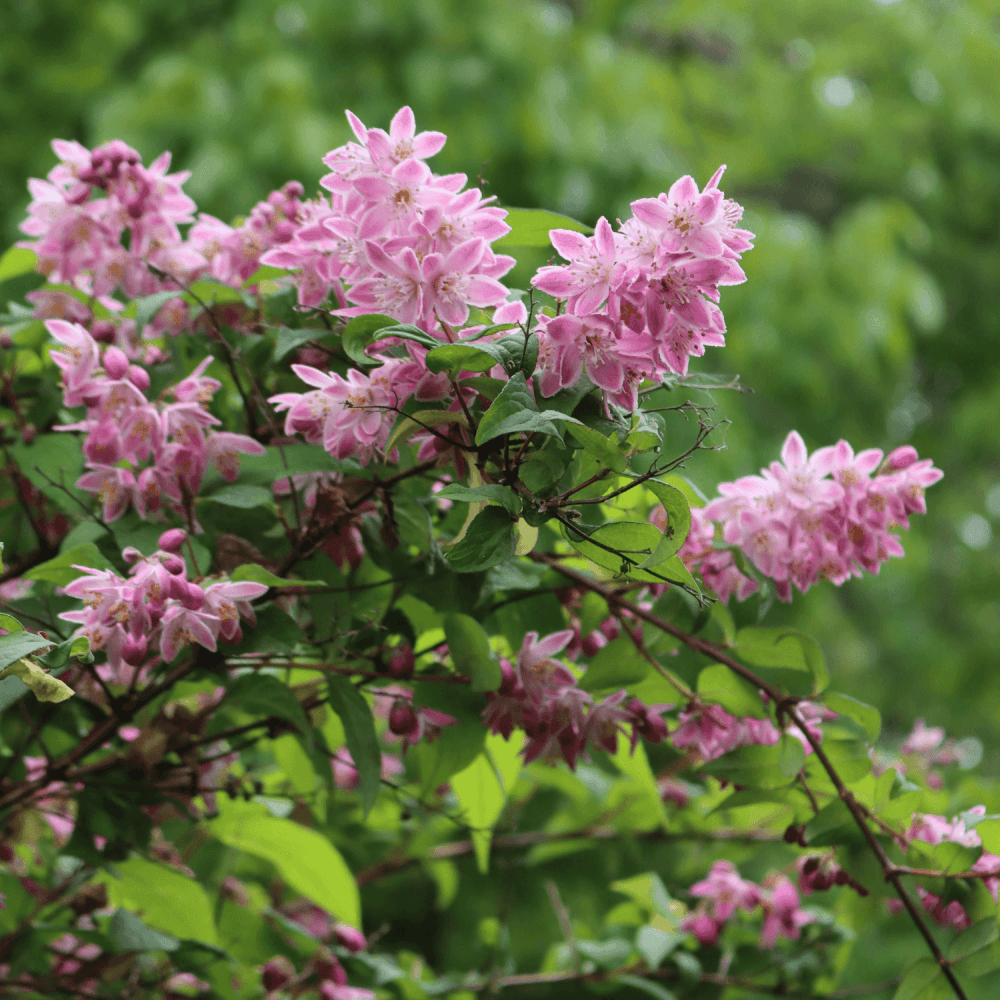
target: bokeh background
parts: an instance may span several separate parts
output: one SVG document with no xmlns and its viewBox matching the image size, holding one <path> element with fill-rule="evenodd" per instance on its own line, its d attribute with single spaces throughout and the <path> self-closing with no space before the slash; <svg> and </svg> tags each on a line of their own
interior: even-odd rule
<svg viewBox="0 0 1000 1000">
<path fill-rule="evenodd" d="M 410 103 L 421 126 L 446 131 L 451 138 L 433 168 L 479 175 L 504 206 L 547 207 L 587 220 L 627 215 L 629 200 L 656 194 L 685 172 L 703 182 L 724 161 L 726 193 L 744 203 L 758 247 L 745 257 L 748 284 L 724 291 L 729 347 L 695 363 L 695 369 L 739 373 L 753 394 L 719 393 L 719 413 L 732 419 L 726 451 L 699 455 L 687 471 L 704 490 L 773 459 L 788 429 L 798 428 L 812 449 L 845 436 L 857 449 L 913 443 L 947 473 L 905 541 L 908 557 L 886 567 L 878 578 L 819 588 L 769 612 L 769 622 L 793 621 L 821 639 L 839 688 L 881 706 L 890 739 L 918 718 L 983 741 L 987 773 L 1000 773 L 1000 574 L 997 566 L 1000 503 L 1000 4 L 995 0 L 565 0 L 171 0 L 0 0 L 0 224 L 5 245 L 14 241 L 27 199 L 25 181 L 52 168 L 52 136 L 93 144 L 121 137 L 149 159 L 170 148 L 176 167 L 193 171 L 187 189 L 203 210 L 229 221 L 288 178 L 315 189 L 325 151 L 351 138 L 342 111 L 348 106 L 368 124 L 385 126 L 399 105 Z"/>
</svg>

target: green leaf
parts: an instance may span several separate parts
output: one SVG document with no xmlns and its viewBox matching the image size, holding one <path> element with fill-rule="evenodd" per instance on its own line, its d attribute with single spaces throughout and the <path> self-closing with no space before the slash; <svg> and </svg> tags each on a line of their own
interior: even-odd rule
<svg viewBox="0 0 1000 1000">
<path fill-rule="evenodd" d="M 0 637 L 0 668 L 8 668 L 22 658 L 34 652 L 39 649 L 53 645 L 52 641 L 22 629 L 21 631 Z M 11 670 L 12 674 L 20 676 L 17 670 Z M 10 676 L 5 669 L 1 676 Z"/>
<path fill-rule="evenodd" d="M 286 277 L 291 273 L 288 270 L 268 265 L 262 265 L 251 275 L 244 281 L 242 287 L 245 289 L 250 289 L 264 282 Z"/>
<path fill-rule="evenodd" d="M 734 649 L 737 658 L 761 669 L 757 671 L 763 679 L 793 695 L 810 695 L 816 690 L 817 682 L 810 665 L 805 646 L 799 634 L 786 628 L 742 628 L 737 634 Z"/>
<path fill-rule="evenodd" d="M 328 680 L 329 704 L 343 725 L 348 748 L 359 776 L 359 787 L 364 811 L 366 815 L 374 805 L 378 797 L 381 785 L 381 756 L 371 708 L 364 697 L 345 676 L 329 675 Z"/>
<path fill-rule="evenodd" d="M 347 324 L 342 335 L 342 348 L 349 358 L 362 367 L 371 367 L 383 364 L 382 360 L 371 357 L 364 353 L 366 347 L 372 344 L 378 331 L 386 327 L 397 325 L 398 320 L 382 315 L 372 314 L 352 318 Z"/>
<path fill-rule="evenodd" d="M 690 573 L 678 557 L 673 556 L 654 569 L 644 569 L 641 565 L 656 549 L 663 536 L 659 529 L 647 522 L 615 521 L 590 529 L 581 526 L 563 527 L 564 536 L 577 551 L 596 564 L 618 575 L 628 576 L 638 581 L 680 584 L 696 594 L 698 589 Z"/>
<path fill-rule="evenodd" d="M 809 845 L 814 847 L 860 843 L 862 835 L 848 808 L 842 800 L 836 799 L 822 808 L 806 825 L 804 836 Z"/>
<path fill-rule="evenodd" d="M 656 915 L 670 922 L 676 922 L 677 909 L 659 874 L 655 872 L 647 872 L 614 881 L 610 885 L 611 889 L 628 897 L 650 915 Z"/>
<path fill-rule="evenodd" d="M 510 232 L 493 243 L 493 248 L 525 246 L 546 248 L 550 246 L 549 231 L 553 229 L 566 229 L 590 235 L 594 232 L 592 228 L 570 217 L 539 209 L 515 209 L 509 209 L 505 222 L 512 228 Z"/>
<path fill-rule="evenodd" d="M 670 485 L 653 480 L 649 480 L 643 485 L 653 493 L 664 507 L 667 514 L 667 525 L 661 540 L 653 554 L 643 564 L 646 569 L 659 565 L 678 552 L 689 534 L 691 522 L 690 508 L 687 499 L 681 491 Z"/>
<path fill-rule="evenodd" d="M 778 745 L 779 749 L 778 766 L 782 774 L 788 778 L 794 778 L 802 769 L 805 763 L 805 753 L 801 743 L 793 736 L 783 734 Z"/>
<path fill-rule="evenodd" d="M 35 270 L 37 262 L 37 257 L 33 250 L 19 247 L 9 247 L 0 257 L 0 282 L 23 275 Z"/>
<path fill-rule="evenodd" d="M 245 629 L 241 641 L 227 650 L 228 655 L 235 657 L 251 653 L 271 652 L 284 653 L 292 652 L 302 636 L 300 628 L 290 616 L 273 604 L 267 604 L 257 611 L 257 626 L 252 629 Z"/>
<path fill-rule="evenodd" d="M 458 672 L 471 678 L 471 689 L 478 692 L 495 691 L 499 689 L 502 679 L 500 665 L 492 650 L 487 633 L 475 619 L 466 614 L 448 614 L 444 620 L 444 629 L 453 663 Z"/>
<path fill-rule="evenodd" d="M 637 652 L 631 640 L 621 635 L 601 648 L 591 660 L 578 684 L 581 689 L 590 692 L 620 688 L 640 682 L 648 675 L 651 668 L 647 661 Z"/>
<path fill-rule="evenodd" d="M 954 971 L 958 974 L 975 978 L 994 971 L 1000 967 L 1000 925 L 994 914 L 963 931 L 953 940 L 948 950 L 948 957 L 953 963 Z"/>
<path fill-rule="evenodd" d="M 21 632 L 25 631 L 23 625 L 16 619 L 10 615 L 0 613 L 0 628 L 6 629 L 9 632 Z"/>
<path fill-rule="evenodd" d="M 594 429 L 582 424 L 571 424 L 567 429 L 572 436 L 583 446 L 585 450 L 596 458 L 606 467 L 619 474 L 623 473 L 627 467 L 627 460 L 615 442 Z"/>
<path fill-rule="evenodd" d="M 361 926 L 360 898 L 354 878 L 337 849 L 318 831 L 306 828 L 289 819 L 281 819 L 271 816 L 263 805 L 228 799 L 224 794 L 219 796 L 220 816 L 209 823 L 212 835 L 226 845 L 267 860 L 274 865 L 283 881 L 292 889 L 342 921 L 356 928 Z"/>
<path fill-rule="evenodd" d="M 705 765 L 704 772 L 736 785 L 752 788 L 771 789 L 783 787 L 789 784 L 789 780 L 782 772 L 779 765 L 781 752 L 778 746 L 751 745 L 739 748 L 728 753 Z"/>
<path fill-rule="evenodd" d="M 502 812 L 506 799 L 504 791 L 501 787 L 494 766 L 484 751 L 478 755 L 468 766 L 450 777 L 449 782 L 458 799 L 466 823 L 470 826 L 478 870 L 483 873 L 488 872 L 489 852 L 492 829 Z"/>
<path fill-rule="evenodd" d="M 893 1000 L 950 1000 L 953 993 L 940 965 L 930 957 L 921 959 L 910 968 L 893 997 Z"/>
<path fill-rule="evenodd" d="M 115 865 L 118 878 L 108 873 L 102 873 L 96 877 L 107 886 L 110 903 L 139 916 L 146 925 L 179 939 L 189 939 L 210 944 L 219 944 L 209 898 L 199 881 L 168 867 L 134 855 L 128 859 Z"/>
<path fill-rule="evenodd" d="M 239 566 L 231 573 L 230 578 L 233 582 L 251 581 L 261 583 L 271 587 L 284 587 L 293 586 L 298 587 L 327 586 L 324 580 L 302 580 L 279 577 L 260 565 L 251 563 Z"/>
<path fill-rule="evenodd" d="M 881 718 L 878 710 L 848 695 L 827 691 L 824 696 L 824 704 L 833 711 L 852 719 L 861 726 L 870 740 L 874 742 L 878 738 L 881 727 Z"/>
<path fill-rule="evenodd" d="M 698 676 L 697 689 L 698 693 L 704 700 L 718 704 L 726 711 L 735 716 L 742 717 L 750 716 L 759 719 L 768 718 L 769 714 L 758 689 L 722 664 L 713 664 L 704 668 Z"/>
<path fill-rule="evenodd" d="M 307 733 L 310 727 L 305 711 L 290 688 L 273 675 L 254 673 L 248 673 L 239 677 L 230 685 L 226 694 L 226 703 L 256 718 L 280 718 L 292 723 L 300 733 Z"/>
<path fill-rule="evenodd" d="M 273 491 L 263 486 L 239 483 L 222 487 L 201 499 L 215 502 L 226 506 L 245 509 L 249 509 L 261 506 L 272 506 L 276 503 Z"/>
<path fill-rule="evenodd" d="M 44 666 L 50 671 L 65 667 L 70 659 L 80 659 L 87 663 L 93 662 L 93 656 L 90 650 L 90 640 L 84 636 L 77 637 L 68 639 L 57 645 L 50 651 L 38 657 Z"/>
<path fill-rule="evenodd" d="M 580 423 L 576 419 L 554 410 L 548 410 L 539 412 L 532 393 L 528 391 L 524 374 L 518 371 L 512 376 L 503 390 L 483 416 L 476 435 L 476 444 L 480 445 L 503 434 L 534 431 L 554 435 L 559 434 L 555 422 L 565 422 Z"/>
<path fill-rule="evenodd" d="M 484 570 L 510 559 L 514 554 L 517 542 L 514 524 L 510 516 L 503 508 L 490 506 L 481 511 L 469 525 L 464 537 L 446 553 L 447 563 L 458 573 L 466 573 Z"/>
<path fill-rule="evenodd" d="M 33 568 L 23 575 L 27 579 L 47 581 L 60 586 L 65 586 L 85 573 L 73 567 L 84 566 L 101 570 L 115 569 L 93 542 L 87 542 L 72 548 L 52 559 Z"/>
<path fill-rule="evenodd" d="M 429 351 L 425 359 L 428 370 L 435 373 L 448 372 L 454 379 L 460 371 L 484 372 L 489 370 L 499 363 L 496 358 L 481 347 L 470 344 L 458 343 L 439 346 Z"/>
<path fill-rule="evenodd" d="M 182 295 L 180 290 L 160 292 L 135 300 L 135 317 L 136 329 L 140 334 L 146 325 L 150 323 L 165 303 Z"/>
<path fill-rule="evenodd" d="M 513 516 L 519 515 L 521 508 L 521 499 L 510 487 L 497 484 L 489 484 L 472 488 L 459 484 L 450 484 L 436 494 L 437 497 L 469 503 L 480 503 L 491 500 L 500 504 Z"/>
<path fill-rule="evenodd" d="M 312 328 L 302 329 L 293 329 L 285 327 L 278 328 L 276 344 L 274 351 L 274 361 L 280 360 L 293 350 L 312 340 L 318 339 L 328 335 L 330 331 Z"/>
<path fill-rule="evenodd" d="M 664 958 L 686 939 L 687 933 L 672 933 L 651 925 L 647 925 L 640 928 L 636 936 L 636 947 L 650 969 L 658 969 Z"/>
<path fill-rule="evenodd" d="M 175 952 L 180 946 L 180 942 L 177 938 L 153 929 L 126 909 L 119 907 L 113 915 L 108 932 L 108 937 L 117 953 L 156 951 Z"/>
<path fill-rule="evenodd" d="M 35 695 L 38 701 L 58 703 L 69 699 L 74 693 L 72 689 L 62 681 L 46 672 L 38 664 L 23 658 L 0 670 L 0 681 L 13 677 L 20 679 Z M 31 633 L 22 633 L 12 636 L 0 637 L 0 660 L 10 654 L 1 640 L 5 639 L 19 639 Z"/>
</svg>

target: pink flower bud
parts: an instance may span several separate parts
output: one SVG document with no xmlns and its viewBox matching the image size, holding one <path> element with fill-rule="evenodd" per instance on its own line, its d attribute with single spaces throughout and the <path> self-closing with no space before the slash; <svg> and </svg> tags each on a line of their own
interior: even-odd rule
<svg viewBox="0 0 1000 1000">
<path fill-rule="evenodd" d="M 160 557 L 161 565 L 171 574 L 178 577 L 186 575 L 186 566 L 183 559 L 179 556 L 168 552 Z"/>
<path fill-rule="evenodd" d="M 147 372 L 138 366 L 133 365 L 128 369 L 127 376 L 130 382 L 143 393 L 150 386 L 150 378 Z"/>
<path fill-rule="evenodd" d="M 907 468 L 919 459 L 918 453 L 914 447 L 908 445 L 899 447 L 889 454 L 885 462 L 886 467 L 892 471 L 898 471 Z"/>
<path fill-rule="evenodd" d="M 204 590 L 197 583 L 188 582 L 186 585 L 186 596 L 179 598 L 185 607 L 194 611 L 200 610 L 204 606 L 206 598 Z"/>
<path fill-rule="evenodd" d="M 187 582 L 181 575 L 175 575 L 170 578 L 169 587 L 169 597 L 183 602 L 188 597 Z"/>
<path fill-rule="evenodd" d="M 112 344 L 115 340 L 116 330 L 112 322 L 105 320 L 95 320 L 91 326 L 91 335 L 96 342 L 108 344 Z"/>
<path fill-rule="evenodd" d="M 21 439 L 24 444 L 29 445 L 33 442 L 37 434 L 37 430 L 34 424 L 29 423 L 25 425 L 21 432 Z"/>
<path fill-rule="evenodd" d="M 296 973 L 294 966 L 287 957 L 280 955 L 274 957 L 265 964 L 262 970 L 262 984 L 267 991 L 271 991 L 279 989 L 292 979 Z"/>
<path fill-rule="evenodd" d="M 165 552 L 176 553 L 180 551 L 187 537 L 187 532 L 182 529 L 177 528 L 170 529 L 162 533 L 158 543 L 159 549 Z"/>
<path fill-rule="evenodd" d="M 15 345 L 12 337 L 8 332 L 4 331 L 3 333 L 0 333 L 0 348 L 5 349 L 9 349 Z"/>
<path fill-rule="evenodd" d="M 401 736 L 412 735 L 418 730 L 419 724 L 417 716 L 410 704 L 402 699 L 397 699 L 393 704 L 389 717 L 389 728 L 392 733 Z"/>
<path fill-rule="evenodd" d="M 352 952 L 356 952 L 364 950 L 368 944 L 365 935 L 359 930 L 347 924 L 341 923 L 337 923 L 334 927 L 334 934 L 338 943 Z"/>
<path fill-rule="evenodd" d="M 138 666 L 142 664 L 145 658 L 147 651 L 147 641 L 145 637 L 135 637 L 129 636 L 123 644 L 121 654 L 124 661 L 132 666 Z"/>
<path fill-rule="evenodd" d="M 109 379 L 117 381 L 123 379 L 129 370 L 129 362 L 127 357 L 123 351 L 116 347 L 109 347 L 105 352 L 103 358 L 103 365 L 105 373 Z"/>
<path fill-rule="evenodd" d="M 233 630 L 231 635 L 227 638 L 224 634 L 220 634 L 219 639 L 220 642 L 231 645 L 235 645 L 241 642 L 243 637 L 242 628 L 238 625 L 236 625 Z"/>
<path fill-rule="evenodd" d="M 132 565 L 143 559 L 143 555 L 138 549 L 133 546 L 127 546 L 122 552 L 122 558 L 127 564 Z"/>
<path fill-rule="evenodd" d="M 413 675 L 415 659 L 412 647 L 404 643 L 394 649 L 388 660 L 388 671 L 391 676 L 397 679 L 408 679 Z"/>
<path fill-rule="evenodd" d="M 315 953 L 313 959 L 313 968 L 321 980 L 331 982 L 344 987 L 347 983 L 347 977 L 346 972 L 337 958 L 331 954 L 327 948 L 321 946 Z"/>
</svg>

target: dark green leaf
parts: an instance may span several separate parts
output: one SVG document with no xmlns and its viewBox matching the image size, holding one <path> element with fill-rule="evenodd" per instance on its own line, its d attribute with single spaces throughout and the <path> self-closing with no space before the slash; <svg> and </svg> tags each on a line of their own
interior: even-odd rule
<svg viewBox="0 0 1000 1000">
<path fill-rule="evenodd" d="M 632 974 L 626 974 L 616 977 L 616 982 L 633 988 L 633 989 L 651 996 L 656 1000 L 677 1000 L 677 995 L 656 981 Z M 673 943 L 674 939 L 678 941 L 683 939 L 683 935 L 669 935 L 651 928 L 643 928 L 643 931 L 651 931 L 655 934 L 669 938 Z"/>
<path fill-rule="evenodd" d="M 705 765 L 703 770 L 707 773 L 736 785 L 752 788 L 771 789 L 783 787 L 789 784 L 789 780 L 781 771 L 779 766 L 780 750 L 777 746 L 752 745 L 736 749 Z"/>
<path fill-rule="evenodd" d="M 524 374 L 518 371 L 512 376 L 504 389 L 483 416 L 476 435 L 476 444 L 480 445 L 502 434 L 533 431 L 554 435 L 559 434 L 555 422 L 580 423 L 573 418 L 553 410 L 538 411 L 533 395 L 527 389 Z"/>
<path fill-rule="evenodd" d="M 280 718 L 292 723 L 301 734 L 309 731 L 309 724 L 304 710 L 292 691 L 275 676 L 250 672 L 239 677 L 229 687 L 226 697 L 227 703 L 256 718 Z"/>
<path fill-rule="evenodd" d="M 472 488 L 459 484 L 450 484 L 436 494 L 440 498 L 444 498 L 469 503 L 481 503 L 485 501 L 494 501 L 504 507 L 511 515 L 515 516 L 521 511 L 521 499 L 510 487 L 497 484 L 489 484 Z"/>
<path fill-rule="evenodd" d="M 469 344 L 457 343 L 439 346 L 429 351 L 425 359 L 428 369 L 434 373 L 447 372 L 455 378 L 460 371 L 482 372 L 490 370 L 498 363 L 497 359 L 481 347 Z"/>
<path fill-rule="evenodd" d="M 24 630 L 0 637 L 0 670 L 39 649 L 53 645 L 52 641 L 43 638 L 36 634 Z"/>
<path fill-rule="evenodd" d="M 1000 967 L 1000 925 L 994 914 L 963 931 L 954 939 L 948 950 L 948 958 L 954 963 L 953 968 L 957 974 L 974 978 L 994 971 Z"/>
<path fill-rule="evenodd" d="M 491 647 L 488 635 L 479 623 L 470 616 L 456 613 L 447 615 L 444 620 L 444 629 L 453 663 L 458 672 L 471 678 L 471 690 L 481 692 L 498 690 L 502 680 L 500 665 Z"/>
<path fill-rule="evenodd" d="M 359 786 L 364 812 L 368 813 L 377 800 L 380 789 L 381 773 L 381 756 L 371 708 L 363 696 L 346 677 L 331 675 L 328 679 L 329 704 L 343 724 L 348 748 L 359 776 Z"/>
<path fill-rule="evenodd" d="M 839 798 L 825 806 L 810 820 L 806 827 L 804 836 L 810 846 L 822 846 L 859 843 L 862 835 L 848 808 Z"/>
<path fill-rule="evenodd" d="M 293 329 L 285 327 L 278 328 L 274 357 L 275 362 L 280 360 L 290 352 L 311 340 L 315 340 L 329 334 L 329 331 L 310 328 L 306 329 Z"/>
<path fill-rule="evenodd" d="M 257 610 L 257 625 L 253 628 L 244 627 L 242 640 L 237 644 L 227 649 L 228 655 L 237 656 L 249 653 L 275 652 L 282 653 L 292 652 L 301 638 L 301 631 L 292 618 L 273 604 L 268 604 Z"/>
<path fill-rule="evenodd" d="M 341 344 L 344 351 L 356 364 L 365 367 L 371 367 L 383 364 L 381 360 L 373 358 L 364 353 L 366 348 L 375 341 L 375 335 L 384 328 L 397 325 L 398 321 L 388 316 L 372 314 L 355 317 L 348 322 L 343 332 Z"/>
<path fill-rule="evenodd" d="M 156 951 L 175 952 L 180 946 L 180 941 L 176 938 L 147 926 L 142 920 L 124 908 L 119 907 L 114 913 L 108 932 L 108 937 L 117 953 Z"/>
<path fill-rule="evenodd" d="M 449 564 L 456 572 L 465 573 L 480 571 L 506 561 L 513 556 L 516 546 L 516 536 L 511 516 L 503 508 L 490 506 L 481 511 L 469 525 L 464 537 L 448 551 L 446 558 Z"/>
</svg>

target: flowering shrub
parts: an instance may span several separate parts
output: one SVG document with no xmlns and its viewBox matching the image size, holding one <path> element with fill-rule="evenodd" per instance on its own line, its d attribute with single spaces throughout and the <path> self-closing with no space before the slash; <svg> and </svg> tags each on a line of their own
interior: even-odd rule
<svg viewBox="0 0 1000 1000">
<path fill-rule="evenodd" d="M 24 241 L 0 258 L 0 280 L 38 271 L 46 280 L 3 317 L 4 569 L 0 645 L 1 982 L 6 995 L 409 998 L 559 982 L 671 995 L 664 982 L 704 995 L 835 995 L 855 935 L 906 921 L 928 956 L 873 987 L 906 998 L 966 995 L 966 980 L 987 983 L 997 967 L 1000 820 L 952 798 L 938 768 L 963 761 L 957 745 L 919 721 L 895 757 L 879 740 L 879 711 L 838 692 L 817 642 L 787 627 L 760 625 L 772 598 L 881 570 L 941 473 L 911 447 L 856 452 L 843 440 L 810 453 L 795 430 L 767 470 L 720 486 L 707 504 L 680 470 L 719 443 L 712 395 L 740 386 L 693 370 L 691 360 L 726 342 L 719 288 L 746 280 L 738 260 L 753 246 L 718 171 L 703 188 L 685 176 L 615 227 L 498 206 L 460 175 L 437 176 L 426 163 L 446 142 L 402 108 L 385 132 L 348 115 L 356 140 L 329 153 L 319 195 L 291 181 L 233 226 L 196 212 L 166 154 L 148 167 L 120 140 L 94 150 L 58 140 L 48 181 L 34 181 Z M 477 926 L 485 951 L 481 969 L 442 969 L 397 922 L 381 927 L 370 885 L 415 867 L 436 884 L 439 909 L 461 908 L 459 883 L 575 852 L 595 852 L 600 905 L 585 917 L 546 880 L 553 927 L 532 924 L 540 969 L 516 968 L 503 906 Z M 549 244 L 559 253 L 521 292 L 503 284 L 521 249 Z"/>
</svg>

